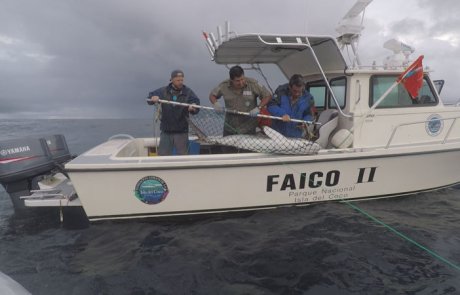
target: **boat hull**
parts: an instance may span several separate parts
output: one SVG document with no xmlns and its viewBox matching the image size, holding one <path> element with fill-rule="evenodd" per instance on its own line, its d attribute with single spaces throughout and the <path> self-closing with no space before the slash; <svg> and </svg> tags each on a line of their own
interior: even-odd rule
<svg viewBox="0 0 460 295">
<path fill-rule="evenodd" d="M 441 150 L 438 145 L 436 151 L 429 148 L 380 150 L 339 153 L 326 153 L 313 156 L 234 155 L 226 157 L 212 156 L 192 156 L 176 157 L 168 163 L 166 157 L 158 157 L 142 161 L 138 159 L 135 166 L 127 162 L 110 165 L 70 165 L 66 167 L 83 206 L 90 220 L 193 214 L 259 209 L 295 205 L 303 205 L 320 202 L 385 197 L 409 194 L 446 187 L 459 182 L 460 166 L 454 159 L 460 159 L 460 146 L 453 147 L 445 145 Z"/>
</svg>

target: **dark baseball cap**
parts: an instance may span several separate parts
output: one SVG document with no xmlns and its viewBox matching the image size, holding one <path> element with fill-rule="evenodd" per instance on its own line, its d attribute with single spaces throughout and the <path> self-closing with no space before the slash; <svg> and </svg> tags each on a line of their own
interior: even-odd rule
<svg viewBox="0 0 460 295">
<path fill-rule="evenodd" d="M 171 72 L 171 79 L 175 78 L 176 77 L 184 77 L 184 74 L 182 70 L 175 70 Z"/>
</svg>

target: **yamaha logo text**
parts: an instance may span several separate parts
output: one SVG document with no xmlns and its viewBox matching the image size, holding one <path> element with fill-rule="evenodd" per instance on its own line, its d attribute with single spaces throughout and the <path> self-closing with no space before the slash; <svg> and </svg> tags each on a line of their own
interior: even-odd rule
<svg viewBox="0 0 460 295">
<path fill-rule="evenodd" d="M 30 147 L 28 146 L 24 146 L 20 147 L 16 147 L 8 149 L 4 149 L 0 151 L 0 155 L 3 156 L 11 155 L 24 152 L 30 151 Z"/>
</svg>

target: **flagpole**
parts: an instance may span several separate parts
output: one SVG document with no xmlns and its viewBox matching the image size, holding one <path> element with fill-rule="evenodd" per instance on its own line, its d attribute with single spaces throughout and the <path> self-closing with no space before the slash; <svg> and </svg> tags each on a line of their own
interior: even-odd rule
<svg viewBox="0 0 460 295">
<path fill-rule="evenodd" d="M 381 96 L 371 107 L 367 113 L 364 117 L 366 117 L 384 100 L 395 87 L 403 81 L 406 77 L 418 64 L 419 60 L 422 60 L 424 56 L 422 54 L 417 60 L 412 63 L 398 78 Z"/>
<path fill-rule="evenodd" d="M 371 107 L 365 117 L 377 107 L 390 93 L 400 82 L 396 81 L 380 96 L 380 97 Z"/>
</svg>

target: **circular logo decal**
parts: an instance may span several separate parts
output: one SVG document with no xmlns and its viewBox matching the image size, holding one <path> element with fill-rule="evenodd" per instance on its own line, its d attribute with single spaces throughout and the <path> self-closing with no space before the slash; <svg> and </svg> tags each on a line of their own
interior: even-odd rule
<svg viewBox="0 0 460 295">
<path fill-rule="evenodd" d="M 5 156 L 7 155 L 7 151 L 5 150 L 1 150 L 0 153 L 0 155 Z"/>
<path fill-rule="evenodd" d="M 154 176 L 148 176 L 143 178 L 137 182 L 135 190 L 135 194 L 136 198 L 143 202 L 147 204 L 157 204 L 163 201 L 167 196 L 169 192 L 168 188 L 165 182 L 161 178 Z"/>
<path fill-rule="evenodd" d="M 441 120 L 441 116 L 436 114 L 429 116 L 426 123 L 426 130 L 428 134 L 432 136 L 436 136 L 440 134 L 443 128 L 444 122 L 445 121 Z"/>
</svg>

